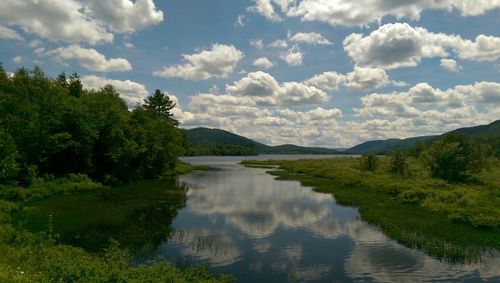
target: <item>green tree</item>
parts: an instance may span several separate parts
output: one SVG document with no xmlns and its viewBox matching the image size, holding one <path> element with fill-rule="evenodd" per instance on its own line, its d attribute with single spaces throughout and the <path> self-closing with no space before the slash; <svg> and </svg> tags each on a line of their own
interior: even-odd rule
<svg viewBox="0 0 500 283">
<path fill-rule="evenodd" d="M 406 159 L 406 156 L 403 150 L 398 149 L 398 150 L 393 151 L 389 156 L 390 160 L 389 161 L 389 172 L 404 177 L 408 176 L 410 172 L 409 171 L 409 165 Z"/>
<path fill-rule="evenodd" d="M 484 156 L 479 146 L 477 146 L 470 141 L 465 135 L 451 132 L 445 135 L 438 140 L 432 143 L 423 158 L 431 172 L 432 176 L 435 177 L 454 182 L 459 181 L 465 181 L 470 178 L 473 173 L 477 173 L 481 171 L 484 165 Z"/>
<path fill-rule="evenodd" d="M 10 136 L 10 135 L 6 133 L 0 128 L 0 183 L 8 182 L 15 179 L 20 169 L 16 159 L 17 159 L 18 155 L 14 142 Z"/>
<path fill-rule="evenodd" d="M 173 122 L 177 127 L 178 121 L 173 118 L 171 111 L 176 105 L 174 101 L 170 99 L 170 97 L 164 93 L 163 93 L 157 88 L 152 96 L 147 97 L 144 101 L 143 107 L 148 110 L 157 113 L 161 117 L 167 118 Z"/>
<path fill-rule="evenodd" d="M 365 153 L 360 159 L 360 164 L 361 168 L 363 171 L 367 171 L 374 172 L 378 166 L 379 165 L 379 161 L 377 155 L 373 153 Z"/>
</svg>

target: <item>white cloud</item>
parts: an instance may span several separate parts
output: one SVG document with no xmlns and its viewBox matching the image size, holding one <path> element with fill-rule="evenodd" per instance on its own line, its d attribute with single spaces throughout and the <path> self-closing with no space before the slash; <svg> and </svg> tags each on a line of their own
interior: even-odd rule
<svg viewBox="0 0 500 283">
<path fill-rule="evenodd" d="M 24 41 L 23 37 L 17 33 L 18 32 L 10 28 L 0 25 L 0 39 L 11 39 L 20 41 Z"/>
<path fill-rule="evenodd" d="M 248 7 L 248 11 L 257 13 L 263 16 L 270 21 L 275 22 L 279 22 L 282 20 L 280 16 L 276 13 L 273 6 L 271 2 L 271 0 L 253 0 L 255 1 L 255 5 Z"/>
<path fill-rule="evenodd" d="M 101 25 L 84 12 L 84 3 L 72 0 L 60 1 L 41 1 L 17 0 L 15 1 L 0 1 L 0 22 L 6 24 L 19 26 L 27 32 L 36 34 L 40 36 L 51 40 L 73 42 L 81 42 L 93 44 L 101 42 L 111 42 L 114 36 Z"/>
<path fill-rule="evenodd" d="M 325 72 L 321 74 L 319 74 L 305 81 L 306 84 L 311 85 L 323 90 L 330 91 L 336 90 L 341 86 L 345 84 L 345 75 L 339 74 L 334 71 L 330 71 L 332 72 Z"/>
<path fill-rule="evenodd" d="M 24 58 L 21 56 L 15 56 L 12 60 L 13 63 L 17 64 L 21 64 Z"/>
<path fill-rule="evenodd" d="M 32 48 L 38 48 L 41 44 L 42 46 L 42 41 L 38 39 L 33 39 L 35 40 L 31 40 L 28 46 Z"/>
<path fill-rule="evenodd" d="M 73 59 L 78 60 L 81 65 L 85 68 L 93 71 L 104 72 L 113 72 L 128 71 L 132 69 L 131 65 L 126 59 L 122 58 L 111 58 L 108 60 L 105 56 L 94 49 L 83 48 L 74 44 L 67 47 L 63 47 L 55 49 L 46 53 L 49 55 L 53 55 L 59 60 L 63 61 Z"/>
<path fill-rule="evenodd" d="M 101 22 L 105 23 L 109 30 L 120 33 L 130 33 L 151 26 L 159 24 L 164 20 L 164 16 L 163 12 L 157 9 L 153 1 L 154 0 L 138 0 L 134 1 L 128 0 L 109 0 L 105 1 L 97 0 L 85 0 L 88 9 L 91 15 Z"/>
<path fill-rule="evenodd" d="M 295 1 L 287 0 L 278 1 L 274 0 L 257 0 L 255 5 L 249 8 L 250 11 L 256 12 L 267 18 L 268 20 L 276 22 L 281 20 L 281 16 L 275 6 L 279 7 L 284 16 L 295 17 L 300 17 L 302 21 L 315 21 L 324 22 L 334 26 L 353 26 L 366 25 L 376 22 L 380 23 L 385 16 L 392 16 L 398 19 L 403 18 L 407 18 L 413 20 L 418 20 L 422 11 L 430 9 L 448 10 L 446 11 L 456 10 L 460 12 L 462 16 L 477 16 L 500 7 L 500 0 L 494 0 L 490 1 L 484 0 L 480 1 L 470 0 L 444 0 L 436 1 L 422 0 L 410 1 L 376 0 L 355 1 L 343 0 L 299 0 Z M 290 4 L 294 1 L 294 5 Z"/>
<path fill-rule="evenodd" d="M 156 9 L 154 2 L 150 0 L 112 0 L 108 1 L 88 0 L 43 1 L 21 0 L 14 1 L 0 1 L 0 23 L 21 27 L 25 31 L 53 41 L 62 41 L 74 43 L 80 43 L 95 44 L 105 42 L 112 42 L 114 37 L 113 32 L 122 33 L 130 33 L 149 26 L 157 24 L 163 21 L 163 12 Z"/>
<path fill-rule="evenodd" d="M 252 39 L 251 41 L 250 39 L 250 44 L 254 47 L 260 50 L 264 49 L 263 48 L 263 43 L 262 39 Z"/>
<path fill-rule="evenodd" d="M 455 120 L 461 118 L 474 119 L 473 115 L 481 116 L 477 109 L 480 109 L 479 105 L 498 105 L 500 102 L 500 84 L 492 82 L 479 82 L 472 85 L 459 85 L 446 90 L 441 90 L 433 87 L 426 83 L 421 83 L 414 86 L 406 92 L 383 94 L 374 93 L 360 98 L 364 107 L 354 110 L 359 116 L 384 118 L 393 117 L 418 117 L 427 118 L 425 123 L 433 123 L 432 119 L 449 120 Z"/>
<path fill-rule="evenodd" d="M 357 90 L 376 89 L 385 86 L 389 83 L 389 78 L 385 71 L 385 70 L 377 68 L 365 68 L 354 66 L 354 71 L 347 74 L 345 79 L 347 79 L 346 86 L 352 89 Z"/>
<path fill-rule="evenodd" d="M 458 66 L 456 61 L 452 59 L 441 59 L 440 62 L 440 66 L 447 70 L 447 71 L 457 73 L 461 69 L 460 66 Z"/>
<path fill-rule="evenodd" d="M 305 81 L 306 84 L 318 87 L 323 90 L 330 91 L 337 90 L 340 86 L 345 86 L 353 90 L 364 90 L 381 88 L 391 83 L 385 70 L 377 68 L 366 68 L 355 66 L 353 71 L 346 74 L 340 74 L 334 71 L 326 72 L 317 75 Z"/>
<path fill-rule="evenodd" d="M 325 92 L 313 86 L 310 86 L 303 83 L 295 82 L 290 82 L 278 83 L 274 77 L 267 73 L 259 71 L 250 74 L 231 85 L 226 85 L 226 94 L 233 97 L 240 97 L 251 98 L 250 103 L 247 99 L 244 104 L 253 105 L 265 105 L 269 106 L 280 105 L 301 105 L 320 104 L 326 102 L 329 98 Z"/>
<path fill-rule="evenodd" d="M 297 45 L 295 45 L 285 53 L 284 53 L 279 57 L 284 61 L 290 66 L 298 66 L 302 65 L 303 61 L 303 55 L 304 55 Z"/>
<path fill-rule="evenodd" d="M 241 27 L 245 26 L 245 19 L 246 19 L 245 15 L 238 15 L 235 21 L 234 26 Z"/>
<path fill-rule="evenodd" d="M 143 84 L 128 80 L 118 80 L 108 79 L 104 77 L 100 77 L 91 75 L 82 77 L 80 79 L 84 88 L 97 90 L 103 87 L 108 84 L 113 85 L 118 93 L 119 93 L 121 98 L 125 100 L 129 108 L 133 108 L 139 103 L 143 103 L 143 101 L 149 94 L 146 88 Z"/>
<path fill-rule="evenodd" d="M 387 69 L 393 69 L 403 67 L 413 67 L 418 65 L 423 58 L 446 57 L 453 51 L 459 58 L 480 61 L 493 61 L 500 58 L 500 38 L 491 36 L 480 35 L 476 37 L 475 41 L 466 40 L 457 35 L 448 35 L 441 33 L 432 33 L 421 27 L 412 27 L 405 23 L 397 23 L 393 24 L 387 24 L 380 27 L 366 36 L 354 33 L 346 37 L 343 43 L 344 49 L 347 53 L 355 62 L 361 66 L 379 67 Z"/>
<path fill-rule="evenodd" d="M 224 78 L 233 72 L 238 62 L 244 57 L 243 53 L 232 45 L 214 44 L 210 50 L 205 50 L 195 54 L 183 54 L 182 56 L 186 63 L 173 66 L 166 67 L 162 70 L 156 71 L 153 74 L 157 76 L 168 78 L 178 77 L 188 80 L 204 80 L 215 77 L 216 78 Z"/>
<path fill-rule="evenodd" d="M 279 48 L 287 48 L 288 46 L 288 44 L 286 40 L 276 40 L 269 45 L 270 47 Z"/>
<path fill-rule="evenodd" d="M 320 34 L 315 32 L 304 33 L 300 32 L 292 36 L 290 35 L 289 37 L 290 41 L 295 42 L 305 43 L 315 45 L 332 45 L 332 42 L 331 42 Z"/>
<path fill-rule="evenodd" d="M 261 57 L 253 61 L 252 65 L 258 67 L 266 69 L 268 69 L 274 66 L 274 65 L 269 59 L 265 57 Z"/>
</svg>

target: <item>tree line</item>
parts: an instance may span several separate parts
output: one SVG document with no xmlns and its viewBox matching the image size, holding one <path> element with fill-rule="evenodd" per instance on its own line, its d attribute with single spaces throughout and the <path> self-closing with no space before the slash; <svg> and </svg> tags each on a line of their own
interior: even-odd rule
<svg viewBox="0 0 500 283">
<path fill-rule="evenodd" d="M 185 141 L 184 132 L 178 128 L 179 123 L 172 115 L 171 111 L 175 104 L 167 95 L 157 90 L 131 111 L 112 85 L 106 85 L 98 90 L 84 89 L 77 74 L 72 74 L 68 78 L 64 72 L 54 79 L 48 78 L 39 67 L 31 69 L 21 68 L 13 74 L 8 74 L 0 64 L 0 183 L 10 183 L 28 186 L 38 177 L 49 178 L 64 176 L 73 173 L 85 174 L 98 181 L 109 184 L 155 178 L 174 168 L 179 156 L 183 154 Z"/>
</svg>

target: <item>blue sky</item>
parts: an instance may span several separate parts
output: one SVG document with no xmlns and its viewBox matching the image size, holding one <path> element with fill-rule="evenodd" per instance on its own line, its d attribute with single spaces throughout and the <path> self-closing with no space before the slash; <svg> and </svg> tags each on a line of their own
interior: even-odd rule
<svg viewBox="0 0 500 283">
<path fill-rule="evenodd" d="M 418 135 L 437 134 L 459 127 L 488 123 L 500 118 L 500 1 L 446 0 L 423 0 L 409 1 L 375 0 L 352 1 L 338 0 L 256 0 L 252 1 L 218 0 L 211 1 L 95 0 L 39 1 L 19 0 L 0 2 L 0 60 L 7 71 L 14 72 L 18 67 L 40 65 L 49 76 L 55 76 L 62 71 L 78 73 L 86 88 L 98 88 L 107 83 L 112 83 L 131 107 L 158 88 L 172 95 L 179 102 L 175 112 L 183 127 L 203 126 L 221 128 L 270 144 L 290 143 L 315 146 L 346 147 L 368 140 L 382 138 L 402 138 Z"/>
</svg>

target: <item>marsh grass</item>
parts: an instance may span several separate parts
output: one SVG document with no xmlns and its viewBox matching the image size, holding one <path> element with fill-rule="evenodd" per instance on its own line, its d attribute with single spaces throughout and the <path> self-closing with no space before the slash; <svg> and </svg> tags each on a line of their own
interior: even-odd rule
<svg viewBox="0 0 500 283">
<path fill-rule="evenodd" d="M 378 225 L 384 233 L 407 247 L 421 249 L 432 257 L 446 261 L 463 263 L 480 261 L 482 256 L 489 251 L 500 250 L 500 161 L 492 160 L 488 169 L 480 175 L 475 176 L 475 182 L 467 184 L 453 184 L 430 177 L 418 160 L 410 159 L 408 164 L 412 174 L 404 178 L 388 173 L 388 158 L 380 158 L 380 166 L 373 172 L 360 170 L 357 158 L 334 158 L 332 159 L 288 161 L 244 161 L 244 165 L 252 164 L 259 165 L 280 165 L 280 170 L 268 171 L 280 179 L 299 180 L 305 185 L 314 187 L 317 192 L 332 193 L 339 204 L 358 207 L 363 220 Z"/>
</svg>

